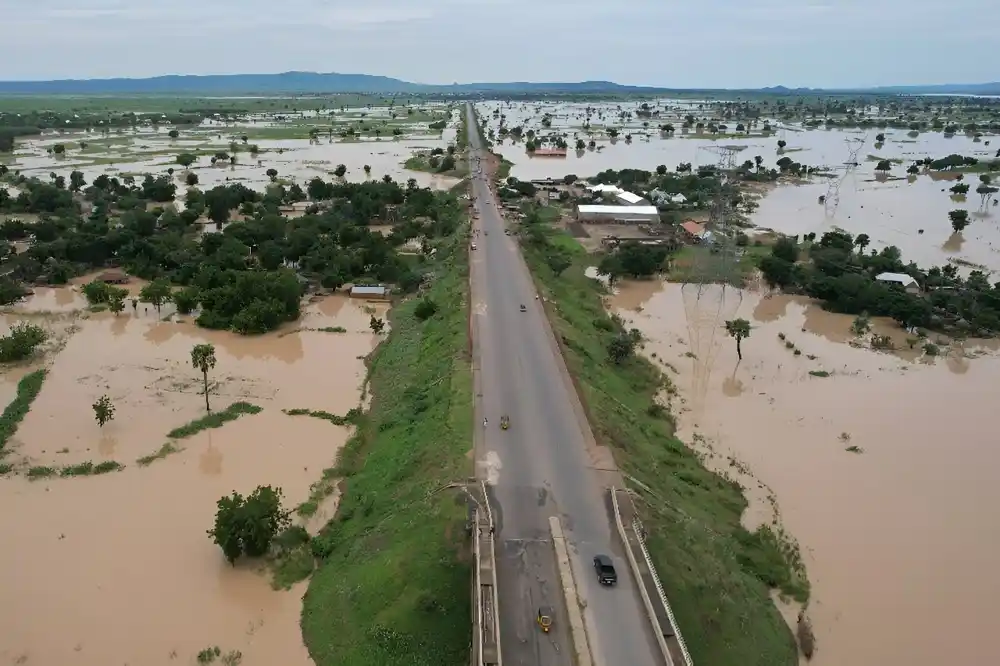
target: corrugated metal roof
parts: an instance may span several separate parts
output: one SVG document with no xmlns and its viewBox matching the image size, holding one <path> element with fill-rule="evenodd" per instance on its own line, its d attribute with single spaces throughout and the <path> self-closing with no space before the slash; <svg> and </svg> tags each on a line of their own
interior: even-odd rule
<svg viewBox="0 0 1000 666">
<path fill-rule="evenodd" d="M 917 285 L 917 281 L 911 276 L 907 274 L 886 272 L 876 276 L 876 281 L 894 282 L 899 283 L 905 286 Z"/>
<path fill-rule="evenodd" d="M 376 295 L 381 296 L 386 294 L 387 290 L 386 286 L 353 286 L 351 289 L 351 295 Z"/>
<path fill-rule="evenodd" d="M 658 215 L 658 211 L 656 207 L 651 205 L 643 206 L 625 206 L 603 205 L 578 205 L 578 213 L 602 213 L 607 214 L 630 215 L 636 214 L 641 215 Z"/>
<path fill-rule="evenodd" d="M 683 229 L 693 236 L 698 237 L 702 236 L 705 232 L 705 227 L 702 225 L 693 221 L 687 221 L 681 224 L 681 226 Z"/>
<path fill-rule="evenodd" d="M 625 191 L 623 191 L 616 194 L 617 198 L 626 202 L 633 205 L 637 204 L 643 200 L 642 197 L 633 193 Z"/>
</svg>

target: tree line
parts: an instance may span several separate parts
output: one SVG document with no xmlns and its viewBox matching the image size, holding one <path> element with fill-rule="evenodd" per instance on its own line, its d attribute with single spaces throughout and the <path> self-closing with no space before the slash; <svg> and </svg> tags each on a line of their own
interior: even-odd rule
<svg viewBox="0 0 1000 666">
<path fill-rule="evenodd" d="M 865 234 L 854 236 L 842 231 L 829 231 L 816 240 L 810 235 L 801 243 L 795 238 L 782 237 L 773 246 L 771 254 L 761 259 L 760 268 L 766 282 L 787 292 L 806 294 L 819 300 L 829 310 L 856 315 L 864 313 L 890 317 L 904 327 L 937 330 L 963 335 L 985 337 L 1000 334 L 1000 282 L 991 285 L 985 272 L 974 269 L 965 279 L 952 264 L 923 270 L 913 262 L 904 263 L 899 249 L 893 246 L 877 251 L 864 252 L 871 239 Z M 885 272 L 902 274 L 912 277 L 920 288 L 919 293 L 911 293 L 898 284 L 876 280 L 877 275 Z"/>
<path fill-rule="evenodd" d="M 454 195 L 417 187 L 414 180 L 403 186 L 390 179 L 361 183 L 328 182 L 316 177 L 305 188 L 272 184 L 263 195 L 240 184 L 188 190 L 186 209 L 180 212 L 148 205 L 169 197 L 170 178 L 148 176 L 138 183 L 103 175 L 76 194 L 51 182 L 19 177 L 16 182 L 22 194 L 6 201 L 7 210 L 23 207 L 42 216 L 31 224 L 11 218 L 0 224 L 0 239 L 30 241 L 27 251 L 16 254 L 8 243 L 0 244 L 0 302 L 11 303 L 24 293 L 21 283 L 64 284 L 72 277 L 102 267 L 119 266 L 133 275 L 168 287 L 160 302 L 173 299 L 181 313 L 198 311 L 197 322 L 204 327 L 259 334 L 299 316 L 299 301 L 308 282 L 335 289 L 348 282 L 374 282 L 394 285 L 404 291 L 415 289 L 424 278 L 422 257 L 406 258 L 397 251 L 406 241 L 444 236 L 457 229 L 460 207 Z M 93 287 L 87 297 L 116 309 L 124 299 L 114 288 Z M 281 214 L 282 205 L 309 197 L 314 201 L 305 215 L 293 219 Z M 368 225 L 393 219 L 393 232 L 383 236 Z M 218 233 L 202 232 L 204 214 L 221 229 Z M 243 218 L 239 224 L 227 224 L 238 214 Z M 91 209 L 85 215 L 81 203 Z"/>
</svg>

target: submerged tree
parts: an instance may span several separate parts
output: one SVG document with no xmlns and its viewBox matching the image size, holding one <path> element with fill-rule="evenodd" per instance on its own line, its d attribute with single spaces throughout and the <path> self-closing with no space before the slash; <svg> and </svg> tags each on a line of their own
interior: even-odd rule
<svg viewBox="0 0 1000 666">
<path fill-rule="evenodd" d="M 115 409 L 108 395 L 104 395 L 92 405 L 98 425 L 103 428 L 106 423 L 113 420 Z"/>
<path fill-rule="evenodd" d="M 255 491 L 245 498 L 238 493 L 223 497 L 217 502 L 217 511 L 214 526 L 208 533 L 215 543 L 220 546 L 227 560 L 232 565 L 241 554 L 251 557 L 260 557 L 267 554 L 272 542 L 279 532 L 290 524 L 289 512 L 281 507 L 282 489 L 269 486 L 259 486 Z"/>
<path fill-rule="evenodd" d="M 215 368 L 216 362 L 215 349 L 213 344 L 197 344 L 192 348 L 191 355 L 192 366 L 203 373 L 204 391 L 206 406 L 206 410 L 210 412 L 208 374 L 209 370 Z"/>
<path fill-rule="evenodd" d="M 740 318 L 733 320 L 727 320 L 725 323 L 727 333 L 736 340 L 738 359 L 742 360 L 741 344 L 742 340 L 749 337 L 751 333 L 751 327 L 749 321 Z"/>
<path fill-rule="evenodd" d="M 968 226 L 969 220 L 969 214 L 967 210 L 961 209 L 956 209 L 949 212 L 948 215 L 954 231 L 958 233 Z"/>
</svg>

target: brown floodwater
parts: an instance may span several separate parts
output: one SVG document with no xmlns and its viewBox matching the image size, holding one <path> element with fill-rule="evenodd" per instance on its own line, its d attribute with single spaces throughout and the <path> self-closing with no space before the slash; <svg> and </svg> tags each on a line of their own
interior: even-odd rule
<svg viewBox="0 0 1000 666">
<path fill-rule="evenodd" d="M 995 357 L 996 344 L 970 342 L 931 358 L 907 346 L 906 335 L 882 319 L 873 322 L 875 332 L 891 332 L 900 353 L 883 353 L 850 344 L 852 317 L 829 313 L 805 299 L 704 287 L 653 282 L 623 284 L 609 304 L 647 336 L 644 352 L 662 365 L 678 387 L 681 401 L 674 404 L 684 441 L 701 436 L 714 464 L 746 485 L 751 506 L 743 520 L 750 527 L 777 518 L 799 543 L 812 583 L 811 615 L 817 637 L 816 665 L 877 664 L 884 666 L 935 666 L 943 663 L 1000 664 L 1000 645 L 990 642 L 1000 575 L 993 563 L 1000 544 L 1000 526 L 992 509 L 1000 503 L 1000 484 L 995 483 L 1000 456 L 990 424 L 993 392 L 1000 378 L 1000 358 Z M 754 326 L 738 363 L 734 340 L 725 335 L 724 321 L 743 316 Z M 779 517 L 767 497 L 776 498 Z M 809 372 L 830 372 L 827 378 Z"/>
<path fill-rule="evenodd" d="M 413 177 L 420 186 L 443 190 L 450 189 L 459 179 L 405 169 L 402 164 L 417 151 L 446 147 L 455 141 L 459 117 L 455 111 L 449 125 L 443 132 L 427 132 L 426 123 L 413 123 L 408 133 L 401 137 L 368 138 L 348 141 L 321 139 L 275 139 L 253 140 L 261 152 L 257 155 L 239 152 L 236 165 L 211 165 L 205 157 L 190 169 L 199 177 L 198 188 L 205 189 L 235 181 L 262 192 L 271 182 L 266 173 L 269 168 L 278 169 L 280 179 L 304 185 L 317 175 L 329 181 L 337 164 L 344 164 L 348 170 L 344 178 L 353 183 L 390 175 L 402 183 Z M 152 128 L 104 137 L 98 132 L 48 133 L 40 137 L 18 142 L 11 168 L 43 178 L 53 171 L 68 177 L 70 170 L 79 169 L 88 183 L 101 175 L 160 174 L 173 167 L 179 207 L 183 202 L 186 172 L 175 163 L 176 154 L 183 151 L 228 150 L 230 137 L 241 128 L 253 125 L 230 123 L 225 125 L 208 120 L 201 126 L 185 131 L 182 139 L 170 139 L 165 131 Z M 48 154 L 47 150 L 57 143 L 66 144 L 69 152 L 62 156 Z M 367 110 L 368 115 L 388 114 L 389 108 Z M 78 141 L 89 142 L 89 153 L 78 149 Z M 269 122 L 260 126 L 279 126 L 285 123 Z M 370 176 L 362 169 L 367 163 L 371 168 Z"/>
<path fill-rule="evenodd" d="M 0 479 L 0 532 L 16 547 L 0 551 L 0 624 L 0 662 L 77 665 L 194 663 L 197 652 L 209 646 L 241 651 L 244 665 L 311 664 L 299 630 L 303 583 L 287 592 L 272 590 L 267 575 L 247 563 L 230 568 L 205 533 L 212 525 L 217 499 L 235 490 L 246 494 L 262 483 L 282 487 L 287 508 L 302 502 L 349 435 L 349 430 L 319 419 L 286 416 L 281 409 L 304 408 L 342 413 L 359 404 L 364 373 L 363 358 L 377 341 L 367 326 L 372 306 L 337 295 L 318 298 L 304 307 L 303 319 L 272 334 L 252 338 L 199 329 L 189 322 L 167 323 L 150 314 L 79 314 L 61 350 L 44 358 L 51 374 L 12 442 L 8 461 L 19 464 L 60 466 L 85 460 L 118 460 L 127 469 L 103 476 L 29 481 L 21 474 Z M 213 408 L 245 399 L 264 410 L 178 442 L 184 450 L 141 468 L 134 459 L 155 452 L 166 440 L 166 432 L 204 414 L 200 375 L 190 366 L 190 347 L 206 341 L 216 345 L 217 366 L 211 373 Z M 90 404 L 106 393 L 116 406 L 115 419 L 102 429 L 95 422 Z M 8 400 L 18 379 L 34 366 L 7 368 L 0 386 Z M 2 330 L 24 315 L 44 323 L 45 316 L 9 314 L 3 317 Z M 329 333 L 314 329 L 342 325 L 347 333 Z M 322 503 L 324 516 L 331 516 L 336 500 Z"/>
<path fill-rule="evenodd" d="M 544 114 L 553 114 L 551 131 L 565 134 L 572 145 L 577 138 L 596 141 L 596 149 L 570 150 L 565 158 L 533 157 L 526 152 L 525 143 L 504 139 L 494 149 L 513 163 L 511 175 L 522 180 L 561 178 L 568 173 L 587 178 L 607 169 L 654 169 L 661 164 L 673 171 L 680 162 L 698 166 L 718 163 L 716 148 L 722 145 L 741 146 L 737 164 L 760 155 L 769 168 L 784 155 L 804 164 L 832 168 L 833 177 L 814 176 L 797 186 L 770 188 L 749 220 L 758 227 L 795 235 L 841 228 L 856 234 L 865 233 L 872 239 L 869 250 L 894 245 L 900 248 L 905 261 L 913 261 L 924 268 L 956 261 L 968 271 L 968 263 L 1000 271 L 1000 208 L 983 202 L 974 191 L 979 182 L 978 174 L 966 174 L 969 196 L 952 196 L 949 191 L 957 174 L 925 172 L 906 179 L 906 168 L 916 160 L 956 153 L 984 159 L 992 158 L 999 142 L 987 134 L 980 142 L 967 135 L 946 136 L 940 132 L 923 132 L 912 138 L 906 130 L 812 129 L 790 126 L 765 137 L 711 139 L 708 134 L 684 133 L 679 129 L 674 136 L 661 135 L 655 128 L 643 128 L 639 119 L 618 120 L 619 107 L 634 110 L 635 104 L 529 104 L 502 107 L 508 128 L 521 125 L 546 135 L 541 123 Z M 947 212 L 962 208 L 970 213 L 971 224 L 960 234 L 954 234 Z M 892 166 L 890 179 L 875 178 L 876 157 L 900 161 Z M 498 102 L 476 104 L 480 114 L 494 130 L 500 122 L 491 115 Z M 633 141 L 611 140 L 600 131 L 609 125 L 633 134 Z M 860 142 L 857 168 L 845 169 L 850 144 Z M 596 133 L 592 135 L 582 128 L 587 106 L 596 110 L 591 122 Z M 657 100 L 687 114 L 689 107 L 676 100 Z M 783 138 L 789 145 L 779 153 L 776 143 Z M 875 144 L 875 135 L 885 133 L 886 142 Z M 829 197 L 829 205 L 819 204 L 819 196 Z"/>
</svg>

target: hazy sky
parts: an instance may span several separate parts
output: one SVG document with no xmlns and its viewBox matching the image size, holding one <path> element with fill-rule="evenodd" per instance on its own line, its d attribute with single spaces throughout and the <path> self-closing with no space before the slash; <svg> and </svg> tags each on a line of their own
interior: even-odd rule
<svg viewBox="0 0 1000 666">
<path fill-rule="evenodd" d="M 776 85 L 822 87 L 992 81 L 1000 79 L 995 50 L 1000 41 L 994 21 L 984 20 L 997 12 L 996 0 L 727 0 L 355 0 L 167 0 L 0 0 L 4 54 L 0 61 L 0 80 L 73 78 L 140 77 L 172 73 L 261 73 L 293 70 L 380 74 L 417 82 L 436 83 L 527 80 L 536 81 L 612 80 L 620 83 L 677 87 L 754 87 Z"/>
</svg>

